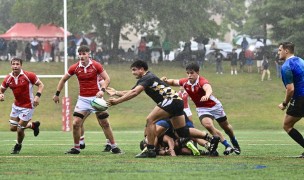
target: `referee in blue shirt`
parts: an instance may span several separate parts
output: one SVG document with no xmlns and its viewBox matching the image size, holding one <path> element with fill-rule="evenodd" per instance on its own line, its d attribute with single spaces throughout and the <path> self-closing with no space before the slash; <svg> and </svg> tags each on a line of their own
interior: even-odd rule
<svg viewBox="0 0 304 180">
<path fill-rule="evenodd" d="M 288 134 L 291 138 L 304 148 L 304 140 L 302 135 L 299 131 L 294 128 L 294 126 L 304 115 L 304 60 L 299 57 L 294 56 L 294 51 L 295 45 L 291 42 L 284 42 L 279 44 L 278 54 L 280 59 L 285 61 L 283 65 L 281 70 L 282 76 L 282 80 L 286 89 L 285 97 L 282 103 L 280 103 L 278 107 L 282 110 L 284 110 L 287 108 L 286 114 L 284 120 L 283 128 Z M 298 157 L 304 158 L 304 152 Z"/>
</svg>

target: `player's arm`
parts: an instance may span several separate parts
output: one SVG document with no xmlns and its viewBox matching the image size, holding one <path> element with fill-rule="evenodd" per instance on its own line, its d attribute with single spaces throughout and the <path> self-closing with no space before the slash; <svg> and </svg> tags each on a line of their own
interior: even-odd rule
<svg viewBox="0 0 304 180">
<path fill-rule="evenodd" d="M 55 103 L 59 103 L 59 97 L 60 93 L 63 88 L 65 83 L 71 76 L 69 74 L 65 74 L 60 80 L 57 86 L 57 90 L 54 96 L 53 95 L 53 100 Z"/>
<path fill-rule="evenodd" d="M 35 85 L 39 87 L 38 88 L 36 95 L 35 95 L 33 104 L 34 106 L 35 107 L 39 105 L 39 101 L 41 96 L 41 94 L 44 88 L 44 83 L 43 85 L 42 81 L 38 80 Z"/>
<path fill-rule="evenodd" d="M 0 89 L 0 101 L 4 101 L 4 92 L 7 90 L 1 86 Z"/>
<path fill-rule="evenodd" d="M 288 84 L 287 83 L 286 88 L 285 99 L 284 100 L 280 105 L 279 103 L 279 107 L 281 110 L 285 110 L 289 103 L 294 93 L 294 84 L 292 83 Z"/>
<path fill-rule="evenodd" d="M 121 103 L 125 101 L 127 101 L 135 97 L 141 93 L 144 89 L 144 87 L 140 85 L 137 86 L 131 90 L 127 91 L 124 95 L 118 98 L 110 98 L 108 101 L 108 103 L 111 107 L 111 105 L 115 105 Z"/>
<path fill-rule="evenodd" d="M 102 79 L 101 84 L 100 82 L 101 88 L 101 90 L 95 95 L 98 97 L 103 97 L 103 96 L 106 91 L 106 89 L 110 83 L 110 78 L 106 71 L 105 70 L 101 73 L 100 74 L 100 75 Z"/>
<path fill-rule="evenodd" d="M 203 88 L 205 92 L 205 93 L 204 97 L 203 95 L 200 101 L 207 101 L 210 97 L 212 93 L 212 88 L 210 84 L 205 84 L 204 83 Z"/>
<path fill-rule="evenodd" d="M 107 93 L 111 96 L 116 96 L 120 97 L 126 94 L 129 90 L 121 91 L 119 91 L 111 87 L 107 87 L 106 90 Z"/>
<path fill-rule="evenodd" d="M 179 86 L 179 80 L 177 79 L 168 79 L 168 78 L 164 76 L 165 77 L 160 78 L 160 79 L 169 85 L 174 86 Z"/>
</svg>

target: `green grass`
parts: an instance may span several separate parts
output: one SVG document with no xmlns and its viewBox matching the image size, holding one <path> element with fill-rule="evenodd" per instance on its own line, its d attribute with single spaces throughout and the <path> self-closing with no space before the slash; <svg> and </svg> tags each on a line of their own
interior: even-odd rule
<svg viewBox="0 0 304 180">
<path fill-rule="evenodd" d="M 17 155 L 10 155 L 10 150 L 14 145 L 15 133 L 7 132 L 0 132 L 0 179 L 54 179 L 58 180 L 63 179 L 170 179 L 279 179 L 302 179 L 303 163 L 303 159 L 288 157 L 299 155 L 303 150 L 289 138 L 287 134 L 281 131 L 251 131 L 247 130 L 237 131 L 238 138 L 242 148 L 242 154 L 238 156 L 234 154 L 227 156 L 222 155 L 224 149 L 222 145 L 219 146 L 219 151 L 221 155 L 219 157 L 196 157 L 192 156 L 164 157 L 158 157 L 155 159 L 137 159 L 133 157 L 140 152 L 139 147 L 139 142 L 142 138 L 142 131 L 115 131 L 115 135 L 118 143 L 125 153 L 118 155 L 102 152 L 104 142 L 105 142 L 103 134 L 99 131 L 86 131 L 86 149 L 82 151 L 80 155 L 65 155 L 64 152 L 70 148 L 72 143 L 71 133 L 56 131 L 42 131 L 38 137 L 33 136 L 31 130 L 27 130 L 25 139 L 21 153 Z"/>
<path fill-rule="evenodd" d="M 202 70 L 201 75 L 205 76 L 211 84 L 215 95 L 222 103 L 229 120 L 235 129 L 271 129 L 280 130 L 282 126 L 282 120 L 284 116 L 284 112 L 278 109 L 277 106 L 283 100 L 285 92 L 281 80 L 275 77 L 275 70 L 271 68 L 272 77 L 272 81 L 260 82 L 260 75 L 256 73 L 240 73 L 236 76 L 230 75 L 230 71 L 229 62 L 225 62 L 224 70 L 224 75 L 216 75 L 214 65 L 210 65 Z M 142 129 L 145 123 L 145 119 L 148 114 L 155 105 L 148 96 L 143 93 L 128 102 L 120 104 L 109 109 L 110 113 L 111 123 L 114 129 L 120 130 L 135 129 Z M 45 130 L 61 130 L 61 104 L 55 104 L 52 100 L 59 78 L 49 79 L 44 78 L 45 89 L 42 95 L 40 105 L 36 110 L 33 119 L 39 120 L 43 123 L 42 128 Z M 126 90 L 131 88 L 135 85 L 136 80 L 129 70 L 130 63 L 124 63 L 120 64 L 111 64 L 105 67 L 111 78 L 111 86 L 119 90 Z M 172 78 L 181 78 L 186 76 L 185 71 L 178 62 L 164 62 L 160 65 L 154 65 L 150 66 L 150 70 L 159 76 L 166 76 Z M 64 63 L 34 63 L 24 62 L 23 69 L 36 72 L 38 74 L 63 74 Z M 6 91 L 6 101 L 0 103 L 0 130 L 8 130 L 8 122 L 11 105 L 13 101 L 11 90 Z M 69 88 L 69 96 L 73 105 L 72 110 L 76 102 L 78 91 L 78 84 L 76 78 L 72 77 L 68 82 Z M 94 117 L 90 116 L 86 122 L 86 128 L 89 130 L 99 130 L 97 123 Z M 6 74 L 10 72 L 10 66 L 8 62 L 0 62 L 0 70 L 1 74 Z M 197 117 L 193 103 L 190 102 L 195 120 Z M 303 128 L 304 124 L 300 121 L 297 125 Z M 200 125 L 196 119 L 195 124 Z M 65 94 L 63 90 L 61 97 Z"/>
<path fill-rule="evenodd" d="M 175 158 L 167 157 L 159 157 L 155 159 L 135 159 L 134 157 L 139 151 L 139 142 L 143 137 L 143 128 L 145 124 L 145 118 L 155 105 L 144 93 L 129 101 L 110 108 L 110 120 L 118 144 L 126 153 L 122 155 L 115 155 L 101 152 L 104 141 L 104 137 L 94 116 L 89 117 L 85 123 L 87 148 L 76 158 L 62 153 L 72 146 L 72 132 L 61 132 L 61 105 L 55 104 L 52 100 L 59 79 L 42 79 L 46 87 L 41 98 L 41 103 L 35 111 L 33 119 L 41 121 L 41 134 L 35 138 L 28 129 L 21 154 L 14 156 L 9 154 L 17 134 L 9 132 L 8 118 L 13 100 L 11 90 L 6 91 L 6 101 L 0 103 L 0 179 L 73 179 L 77 178 L 84 179 L 202 179 L 206 178 L 213 179 L 302 179 L 303 163 L 302 159 L 286 157 L 298 155 L 304 151 L 282 130 L 282 120 L 284 116 L 284 112 L 278 109 L 277 105 L 283 100 L 285 92 L 281 80 L 275 77 L 275 70 L 271 68 L 272 81 L 261 82 L 259 73 L 241 73 L 237 76 L 230 76 L 229 62 L 225 62 L 224 75 L 216 75 L 214 65 L 210 65 L 203 69 L 201 74 L 207 78 L 211 84 L 215 95 L 222 102 L 229 120 L 233 127 L 242 147 L 242 154 L 238 156 L 221 156 L 217 158 L 199 157 L 190 157 L 184 156 Z M 124 90 L 132 88 L 136 81 L 129 70 L 130 62 L 120 64 L 111 64 L 105 67 L 111 78 L 111 86 L 119 90 Z M 170 78 L 181 78 L 186 76 L 184 68 L 177 62 L 165 62 L 158 66 L 152 65 L 149 69 L 160 77 L 164 75 Z M 24 63 L 24 69 L 36 72 L 38 74 L 63 74 L 63 63 Z M 74 105 L 78 92 L 78 86 L 75 76 L 69 80 L 69 95 Z M 10 72 L 10 66 L 8 62 L 0 62 L 0 74 L 6 74 Z M 197 119 L 193 102 L 191 105 L 196 127 L 203 130 Z M 304 127 L 303 120 L 295 126 L 302 132 Z M 223 152 L 223 145 L 218 151 Z"/>
</svg>

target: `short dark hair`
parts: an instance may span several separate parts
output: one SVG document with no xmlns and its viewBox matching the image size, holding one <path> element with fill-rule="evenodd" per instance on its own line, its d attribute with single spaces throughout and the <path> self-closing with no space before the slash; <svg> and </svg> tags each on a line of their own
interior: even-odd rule
<svg viewBox="0 0 304 180">
<path fill-rule="evenodd" d="M 281 46 L 282 44 L 283 49 L 287 49 L 291 52 L 289 53 L 294 53 L 295 45 L 291 42 L 283 42 L 278 45 Z"/>
<path fill-rule="evenodd" d="M 83 45 L 79 47 L 78 52 L 90 52 L 90 50 L 89 46 L 85 45 Z"/>
<path fill-rule="evenodd" d="M 190 71 L 194 70 L 192 71 L 199 72 L 200 67 L 199 66 L 197 63 L 190 63 L 192 64 L 188 64 L 186 67 L 186 71 L 190 70 Z"/>
<path fill-rule="evenodd" d="M 13 59 L 12 57 L 10 61 L 12 65 L 12 61 L 19 61 L 22 66 L 22 64 L 23 60 L 21 58 L 17 57 L 13 57 Z"/>
<path fill-rule="evenodd" d="M 130 68 L 134 67 L 139 68 L 143 68 L 146 72 L 148 69 L 148 65 L 145 61 L 139 60 L 137 60 L 131 64 Z"/>
</svg>

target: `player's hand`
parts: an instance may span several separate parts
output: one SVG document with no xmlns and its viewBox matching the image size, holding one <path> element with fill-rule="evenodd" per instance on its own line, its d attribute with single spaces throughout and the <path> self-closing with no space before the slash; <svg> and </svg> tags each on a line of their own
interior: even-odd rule
<svg viewBox="0 0 304 180">
<path fill-rule="evenodd" d="M 97 91 L 96 97 L 101 98 L 103 97 L 104 93 L 103 91 L 99 91 L 98 93 Z"/>
<path fill-rule="evenodd" d="M 203 97 L 199 100 L 203 102 L 205 101 L 208 101 L 209 97 L 205 95 L 206 96 L 201 96 Z"/>
<path fill-rule="evenodd" d="M 41 99 L 37 96 L 36 95 L 33 102 L 33 106 L 36 107 L 39 105 L 39 99 Z"/>
<path fill-rule="evenodd" d="M 116 90 L 114 88 L 108 87 L 107 86 L 106 91 L 108 94 L 108 95 L 112 96 L 116 95 Z"/>
<path fill-rule="evenodd" d="M 278 105 L 279 109 L 283 110 L 284 111 L 285 110 L 287 106 L 284 106 L 282 102 L 281 104 Z"/>
<path fill-rule="evenodd" d="M 159 79 L 163 81 L 166 82 L 168 78 L 164 76 Z"/>
<path fill-rule="evenodd" d="M 116 98 L 110 97 L 107 102 L 107 105 L 110 107 L 119 103 L 118 99 Z"/>
<path fill-rule="evenodd" d="M 57 104 L 59 103 L 59 96 L 54 95 L 53 97 L 53 101 Z"/>
<path fill-rule="evenodd" d="M 0 94 L 0 101 L 4 101 L 4 94 Z"/>
</svg>

